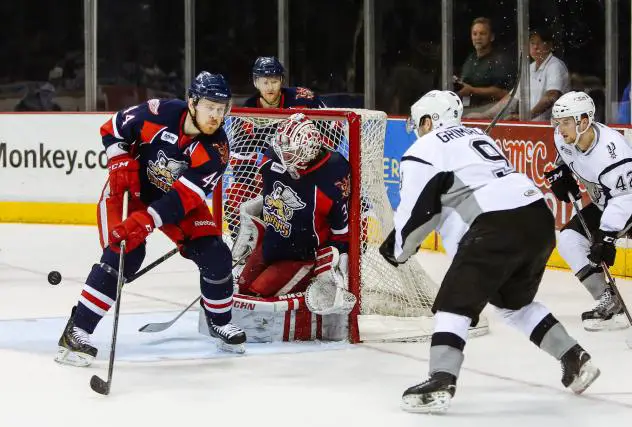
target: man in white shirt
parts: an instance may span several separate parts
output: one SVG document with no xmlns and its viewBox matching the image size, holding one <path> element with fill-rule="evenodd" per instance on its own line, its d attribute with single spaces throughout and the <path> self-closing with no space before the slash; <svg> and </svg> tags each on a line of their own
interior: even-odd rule
<svg viewBox="0 0 632 427">
<path fill-rule="evenodd" d="M 530 86 L 529 90 L 530 98 L 530 115 L 529 120 L 536 121 L 549 121 L 551 117 L 551 110 L 553 105 L 562 95 L 570 90 L 570 80 L 568 70 L 564 62 L 552 54 L 552 46 L 553 42 L 552 35 L 548 29 L 536 29 L 531 31 L 529 39 L 530 55 L 533 60 L 529 68 Z M 503 108 L 506 103 L 512 101 L 507 94 L 502 100 L 491 108 L 481 113 L 472 113 L 466 116 L 470 118 L 492 118 Z M 518 101 L 516 100 L 512 106 L 514 112 Z M 515 113 L 508 118 L 518 118 Z"/>
<path fill-rule="evenodd" d="M 591 364 L 589 355 L 572 337 L 544 305 L 534 301 L 548 259 L 555 245 L 555 221 L 541 193 L 527 176 L 516 172 L 493 140 L 478 128 L 462 126 L 463 103 L 454 92 L 434 90 L 428 93 L 412 106 L 410 124 L 419 137 L 403 156 L 400 165 L 401 182 L 400 195 L 401 200 L 394 217 L 394 229 L 380 247 L 380 253 L 390 263 L 396 266 L 415 254 L 423 239 L 433 230 L 438 231 L 452 262 L 442 282 L 432 308 L 436 320 L 430 346 L 429 380 L 405 390 L 403 397 L 403 409 L 413 412 L 445 412 L 455 392 L 469 326 L 476 324 L 483 308 L 489 303 L 494 306 L 504 321 L 522 332 L 539 348 L 562 362 L 562 384 L 577 393 L 583 392 L 599 375 L 599 370 Z"/>
</svg>

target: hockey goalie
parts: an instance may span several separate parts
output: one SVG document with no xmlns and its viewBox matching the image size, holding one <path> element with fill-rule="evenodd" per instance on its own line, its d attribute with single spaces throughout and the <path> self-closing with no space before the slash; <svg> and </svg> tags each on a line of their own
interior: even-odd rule
<svg viewBox="0 0 632 427">
<path fill-rule="evenodd" d="M 270 148 L 266 150 L 260 162 L 261 194 L 240 205 L 240 228 L 232 250 L 234 260 L 247 259 L 238 277 L 233 316 L 235 322 L 248 331 L 249 340 L 257 342 L 347 338 L 346 319 L 356 302 L 355 296 L 347 291 L 348 213 L 348 201 L 350 193 L 350 171 L 348 161 L 338 152 L 329 150 L 316 126 L 303 113 L 296 113 L 279 123 Z"/>
</svg>

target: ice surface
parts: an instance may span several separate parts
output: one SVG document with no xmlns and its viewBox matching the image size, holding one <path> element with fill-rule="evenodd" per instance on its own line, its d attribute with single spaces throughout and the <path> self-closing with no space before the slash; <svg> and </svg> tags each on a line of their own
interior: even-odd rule
<svg viewBox="0 0 632 427">
<path fill-rule="evenodd" d="M 141 334 L 135 330 L 146 322 L 167 321 L 196 297 L 199 285 L 195 265 L 176 256 L 124 290 L 114 381 L 110 397 L 97 396 L 88 385 L 93 373 L 105 378 L 112 318 L 107 315 L 93 336 L 101 352 L 92 368 L 63 367 L 53 362 L 56 343 L 91 265 L 98 260 L 99 246 L 95 227 L 1 224 L 0 235 L 0 426 L 160 426 L 207 425 L 272 426 L 510 426 L 575 427 L 584 426 L 627 425 L 632 419 L 632 352 L 623 341 L 629 332 L 586 333 L 580 326 L 579 313 L 595 304 L 569 271 L 548 271 L 537 299 L 546 304 L 593 356 L 594 361 L 602 370 L 602 377 L 580 398 L 561 387 L 559 363 L 533 346 L 525 337 L 499 323 L 489 312 L 491 334 L 468 342 L 463 372 L 451 410 L 444 416 L 427 416 L 404 413 L 399 407 L 402 390 L 426 378 L 428 344 L 250 344 L 246 356 L 219 355 L 212 344 L 197 332 L 197 315 L 192 311 L 164 333 Z M 421 263 L 435 279 L 440 280 L 449 262 L 444 255 L 426 252 L 419 255 Z M 149 240 L 147 263 L 171 249 L 168 240 L 158 234 Z M 59 286 L 50 286 L 45 278 L 50 270 L 59 270 L 64 278 Z M 632 305 L 631 281 L 619 280 L 628 304 Z"/>
</svg>

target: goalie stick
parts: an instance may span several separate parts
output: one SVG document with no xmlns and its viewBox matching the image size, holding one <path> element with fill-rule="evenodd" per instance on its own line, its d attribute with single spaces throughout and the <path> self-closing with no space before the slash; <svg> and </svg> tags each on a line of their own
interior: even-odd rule
<svg viewBox="0 0 632 427">
<path fill-rule="evenodd" d="M 504 114 L 513 100 L 517 91 L 521 77 L 523 55 L 521 50 L 519 53 L 518 69 L 515 82 L 513 87 L 510 93 L 510 97 L 507 103 L 503 107 L 496 115 L 484 131 L 488 135 L 492 129 Z"/>
<path fill-rule="evenodd" d="M 632 317 L 620 293 L 615 281 L 610 272 L 605 262 L 601 262 L 601 266 L 604 271 L 608 285 L 613 291 L 621 303 L 624 312 L 630 325 L 632 325 Z M 569 191 L 568 195 L 576 212 L 576 214 L 586 234 L 586 236 L 592 243 L 592 236 L 580 210 L 577 201 Z M 632 348 L 632 335 L 625 341 L 628 347 Z"/>
</svg>

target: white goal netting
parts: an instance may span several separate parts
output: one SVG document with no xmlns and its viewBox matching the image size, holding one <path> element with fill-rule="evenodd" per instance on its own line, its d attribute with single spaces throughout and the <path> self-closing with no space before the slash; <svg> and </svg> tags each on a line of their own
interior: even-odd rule
<svg viewBox="0 0 632 427">
<path fill-rule="evenodd" d="M 239 204 L 260 194 L 261 179 L 257 172 L 257 162 L 267 148 L 279 122 L 293 113 L 302 112 L 314 121 L 322 134 L 325 146 L 341 153 L 350 161 L 351 169 L 350 221 L 351 243 L 350 254 L 349 289 L 358 297 L 360 309 L 351 314 L 351 337 L 352 341 L 419 340 L 427 339 L 433 331 L 430 308 L 436 294 L 437 286 L 413 257 L 409 262 L 396 268 L 387 263 L 378 252 L 379 246 L 393 227 L 393 212 L 386 194 L 383 172 L 383 149 L 387 119 L 385 112 L 366 110 L 291 110 L 270 112 L 259 110 L 235 108 L 227 119 L 225 127 L 231 147 L 231 160 L 224 182 L 224 206 L 225 238 L 233 239 L 239 227 Z"/>
</svg>

